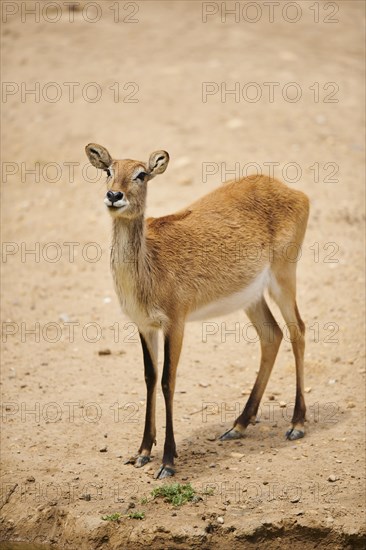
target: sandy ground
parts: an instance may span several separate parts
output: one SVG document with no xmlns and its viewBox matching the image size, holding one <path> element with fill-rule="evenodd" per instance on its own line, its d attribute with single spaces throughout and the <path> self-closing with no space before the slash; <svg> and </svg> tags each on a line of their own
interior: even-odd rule
<svg viewBox="0 0 366 550">
<path fill-rule="evenodd" d="M 365 370 L 364 355 L 364 292 L 363 67 L 364 3 L 359 1 L 281 3 L 272 14 L 264 3 L 237 2 L 240 13 L 224 16 L 234 2 L 220 3 L 146 1 L 81 3 L 72 16 L 64 2 L 31 2 L 3 2 L 3 27 L 2 204 L 3 243 L 2 268 L 2 500 L 0 538 L 5 541 L 47 542 L 64 549 L 125 548 L 361 548 L 365 542 L 364 427 Z M 140 470 L 122 464 L 138 448 L 143 429 L 145 393 L 141 350 L 134 325 L 120 313 L 109 270 L 110 222 L 102 201 L 105 190 L 102 176 L 88 168 L 83 146 L 92 141 L 106 145 L 115 157 L 146 160 L 153 149 L 167 149 L 172 157 L 167 172 L 149 184 L 148 215 L 158 216 L 176 211 L 239 172 L 274 169 L 275 176 L 310 195 L 311 216 L 298 270 L 298 303 L 307 328 L 306 366 L 307 430 L 305 439 L 290 443 L 284 437 L 292 412 L 295 388 L 294 362 L 289 341 L 284 341 L 261 406 L 258 425 L 249 428 L 245 439 L 224 444 L 216 440 L 244 405 L 258 370 L 259 347 L 243 313 L 187 326 L 175 397 L 175 430 L 178 452 L 176 482 L 190 482 L 202 499 L 177 509 L 150 494 L 162 482 L 152 479 L 162 457 L 164 410 L 160 387 L 158 398 L 158 442 L 152 463 Z M 144 520 L 122 518 L 119 524 L 101 520 L 101 516 L 114 513 L 127 514 L 132 510 L 145 512 Z M 38 4 L 39 20 L 27 11 Z M 282 327 L 282 319 L 271 305 Z"/>
</svg>

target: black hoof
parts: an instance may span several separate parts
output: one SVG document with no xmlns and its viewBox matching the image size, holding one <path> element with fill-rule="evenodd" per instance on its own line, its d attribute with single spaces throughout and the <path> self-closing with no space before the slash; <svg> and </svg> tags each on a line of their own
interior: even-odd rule
<svg viewBox="0 0 366 550">
<path fill-rule="evenodd" d="M 143 455 L 139 455 L 136 459 L 135 464 L 134 464 L 136 468 L 138 468 L 142 467 L 152 460 L 150 456 Z"/>
<path fill-rule="evenodd" d="M 232 428 L 220 436 L 219 439 L 223 441 L 228 440 L 235 440 L 244 437 L 244 434 L 243 434 L 234 428 Z"/>
<path fill-rule="evenodd" d="M 124 465 L 131 464 L 133 465 L 137 468 L 139 468 L 150 462 L 151 458 L 151 457 L 144 455 L 137 455 L 131 457 L 123 463 L 126 464 Z"/>
<path fill-rule="evenodd" d="M 304 430 L 299 430 L 294 428 L 290 428 L 286 433 L 286 439 L 291 440 L 295 440 L 303 438 L 305 434 Z"/>
<path fill-rule="evenodd" d="M 175 471 L 172 467 L 161 465 L 161 466 L 157 471 L 154 476 L 155 479 L 163 479 L 169 477 L 171 477 L 175 475 Z"/>
<path fill-rule="evenodd" d="M 137 457 L 135 456 L 133 456 L 131 457 L 124 462 L 124 465 L 130 464 L 134 465 L 136 462 Z"/>
</svg>

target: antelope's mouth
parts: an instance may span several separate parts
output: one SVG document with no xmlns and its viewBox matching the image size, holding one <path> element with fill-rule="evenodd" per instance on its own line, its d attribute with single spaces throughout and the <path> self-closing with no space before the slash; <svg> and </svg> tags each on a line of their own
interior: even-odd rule
<svg viewBox="0 0 366 550">
<path fill-rule="evenodd" d="M 119 210 L 123 209 L 127 207 L 129 203 L 127 202 L 123 199 L 116 201 L 112 202 L 110 199 L 106 198 L 104 200 L 104 204 L 110 209 L 114 209 Z"/>
</svg>

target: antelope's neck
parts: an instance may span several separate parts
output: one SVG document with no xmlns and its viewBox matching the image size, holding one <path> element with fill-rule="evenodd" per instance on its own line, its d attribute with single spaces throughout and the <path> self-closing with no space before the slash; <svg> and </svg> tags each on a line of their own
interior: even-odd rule
<svg viewBox="0 0 366 550">
<path fill-rule="evenodd" d="M 139 279 L 144 276 L 146 247 L 145 236 L 145 221 L 143 216 L 131 220 L 122 218 L 113 220 L 113 230 L 111 256 L 111 265 L 112 271 L 120 277 L 127 278 L 131 277 L 136 283 L 140 282 Z"/>
<path fill-rule="evenodd" d="M 135 220 L 114 220 L 111 256 L 111 268 L 118 297 L 122 309 L 138 327 L 140 331 L 161 328 L 167 319 L 164 313 L 154 307 L 154 281 L 151 276 L 150 258 L 145 236 L 145 222 L 143 217 Z"/>
</svg>

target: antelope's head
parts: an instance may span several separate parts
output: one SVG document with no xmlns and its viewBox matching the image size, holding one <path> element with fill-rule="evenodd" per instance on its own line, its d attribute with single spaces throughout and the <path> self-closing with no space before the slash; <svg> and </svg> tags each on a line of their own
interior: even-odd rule
<svg viewBox="0 0 366 550">
<path fill-rule="evenodd" d="M 120 160 L 113 160 L 107 149 L 100 145 L 92 143 L 86 146 L 86 153 L 92 165 L 106 172 L 107 178 L 106 182 L 107 186 L 107 191 L 104 200 L 106 206 L 113 217 L 135 218 L 144 214 L 147 189 L 147 182 L 157 175 L 163 173 L 166 169 L 169 162 L 169 154 L 165 151 L 156 151 L 151 154 L 147 163 L 128 159 Z"/>
</svg>

